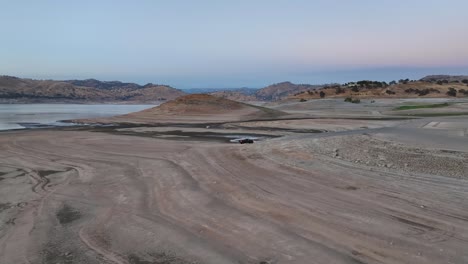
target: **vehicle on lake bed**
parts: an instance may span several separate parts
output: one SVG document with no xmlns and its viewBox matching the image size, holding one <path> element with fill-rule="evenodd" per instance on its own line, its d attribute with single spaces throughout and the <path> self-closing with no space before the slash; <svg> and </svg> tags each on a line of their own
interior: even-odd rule
<svg viewBox="0 0 468 264">
<path fill-rule="evenodd" d="M 230 142 L 235 143 L 246 144 L 250 144 L 254 143 L 255 140 L 259 140 L 256 138 L 238 138 L 230 140 Z"/>
</svg>

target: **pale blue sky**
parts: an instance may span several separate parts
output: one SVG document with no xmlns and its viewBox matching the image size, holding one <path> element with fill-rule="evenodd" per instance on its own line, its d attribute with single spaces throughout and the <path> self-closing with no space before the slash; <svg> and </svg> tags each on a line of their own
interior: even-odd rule
<svg viewBox="0 0 468 264">
<path fill-rule="evenodd" d="M 361 79 L 373 79 L 386 80 L 402 78 L 418 78 L 430 73 L 468 74 L 468 0 L 456 0 L 293 0 L 183 1 L 179 0 L 163 1 L 60 1 L 18 1 L 0 0 L 0 74 L 37 78 L 67 79 L 74 78 L 94 78 L 102 80 L 118 80 L 142 83 L 148 82 L 169 84 L 178 88 L 205 87 L 259 87 L 281 81 L 308 83 L 343 82 Z"/>
</svg>

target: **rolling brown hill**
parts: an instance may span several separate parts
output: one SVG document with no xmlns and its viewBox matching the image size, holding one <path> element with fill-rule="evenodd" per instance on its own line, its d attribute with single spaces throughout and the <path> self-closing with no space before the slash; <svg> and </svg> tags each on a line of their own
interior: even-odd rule
<svg viewBox="0 0 468 264">
<path fill-rule="evenodd" d="M 454 82 L 461 82 L 465 81 L 465 83 L 468 83 L 468 75 L 429 75 L 423 78 L 419 81 L 433 82 L 441 81 Z"/>
<path fill-rule="evenodd" d="M 246 94 L 241 91 L 216 91 L 208 94 L 218 97 L 236 101 L 245 102 L 254 101 L 258 101 L 258 98 L 254 95 L 256 94 Z"/>
<path fill-rule="evenodd" d="M 329 86 L 316 90 L 305 91 L 289 97 L 288 99 L 301 100 L 316 99 L 321 98 L 319 93 L 323 92 L 326 98 L 343 98 L 347 97 L 358 98 L 433 98 L 454 97 L 447 94 L 448 91 L 452 88 L 457 91 L 456 97 L 468 97 L 468 86 L 461 82 L 457 82 L 438 84 L 433 82 L 419 81 L 411 81 L 413 82 L 400 83 L 383 87 L 355 87 L 348 85 Z"/>
<path fill-rule="evenodd" d="M 37 80 L 20 78 L 8 76 L 0 76 L 0 102 L 4 102 L 13 103 L 17 102 L 32 103 L 44 103 L 48 102 L 52 103 L 61 102 L 84 103 L 103 102 L 130 103 L 149 103 L 157 101 L 171 100 L 186 94 L 182 91 L 165 85 L 158 85 L 150 84 L 143 86 L 137 84 L 116 82 L 103 82 L 91 79 L 82 81 L 75 80 L 71 81 Z"/>
<path fill-rule="evenodd" d="M 256 98 L 260 100 L 269 101 L 278 101 L 293 95 L 304 91 L 313 90 L 317 89 L 324 86 L 319 85 L 301 84 L 294 84 L 290 82 L 283 82 L 268 86 L 259 90 L 255 94 Z"/>
<path fill-rule="evenodd" d="M 254 101 L 277 101 L 282 100 L 288 97 L 293 95 L 305 91 L 314 90 L 324 86 L 322 85 L 296 84 L 289 82 L 280 82 L 282 83 L 273 84 L 263 88 L 257 90 L 253 92 L 252 91 L 234 90 L 217 91 L 210 94 L 215 96 L 233 100 L 245 102 Z"/>
</svg>

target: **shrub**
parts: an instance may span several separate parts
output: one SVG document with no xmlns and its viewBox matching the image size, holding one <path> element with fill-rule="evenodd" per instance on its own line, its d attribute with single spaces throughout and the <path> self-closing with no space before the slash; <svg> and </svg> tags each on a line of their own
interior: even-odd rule
<svg viewBox="0 0 468 264">
<path fill-rule="evenodd" d="M 344 101 L 347 102 L 354 103 L 358 104 L 356 103 L 360 103 L 360 99 L 356 98 L 354 99 L 350 97 L 346 97 Z"/>
<path fill-rule="evenodd" d="M 336 94 L 340 94 L 345 93 L 345 90 L 344 89 L 340 87 L 336 87 L 335 92 Z"/>
<path fill-rule="evenodd" d="M 302 99 L 301 97 L 300 102 L 306 102 L 307 100 L 303 98 Z"/>
<path fill-rule="evenodd" d="M 457 90 L 453 88 L 449 88 L 449 89 L 446 94 L 449 96 L 451 96 L 456 97 L 457 93 Z"/>
<path fill-rule="evenodd" d="M 320 94 L 320 98 L 324 98 L 325 97 L 325 93 L 322 91 L 321 90 L 319 96 Z"/>
</svg>

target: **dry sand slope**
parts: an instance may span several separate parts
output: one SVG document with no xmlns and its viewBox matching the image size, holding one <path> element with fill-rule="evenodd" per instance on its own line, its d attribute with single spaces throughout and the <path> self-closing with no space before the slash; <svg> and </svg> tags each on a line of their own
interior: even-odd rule
<svg viewBox="0 0 468 264">
<path fill-rule="evenodd" d="M 243 120 L 277 118 L 288 114 L 281 111 L 257 106 L 238 102 L 205 94 L 190 94 L 162 104 L 156 107 L 130 114 L 101 120 L 103 123 L 116 122 L 126 122 L 143 123 L 145 124 L 158 122 L 169 123 L 182 123 L 213 122 L 238 121 Z"/>
<path fill-rule="evenodd" d="M 370 169 L 311 150 L 323 139 L 309 141 L 276 139 L 251 145 L 229 145 L 225 143 L 177 141 L 100 133 L 68 131 L 5 132 L 0 138 L 0 264 L 33 263 L 263 263 L 468 263 L 468 214 L 467 197 L 468 183 L 466 179 L 413 174 L 374 167 Z"/>
</svg>

